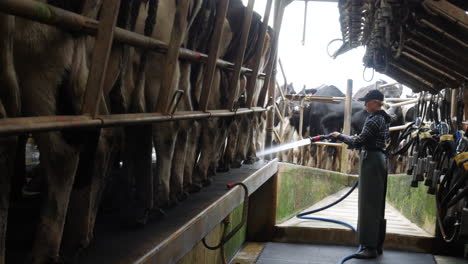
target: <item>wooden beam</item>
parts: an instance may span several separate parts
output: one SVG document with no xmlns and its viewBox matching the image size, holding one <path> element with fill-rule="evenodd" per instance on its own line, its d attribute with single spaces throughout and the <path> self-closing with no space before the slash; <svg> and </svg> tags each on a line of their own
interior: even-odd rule
<svg viewBox="0 0 468 264">
<path fill-rule="evenodd" d="M 302 139 L 303 138 L 302 133 L 303 129 L 304 109 L 304 101 L 301 101 L 300 106 L 300 110 L 299 127 L 299 137 Z"/>
<path fill-rule="evenodd" d="M 350 135 L 351 129 L 352 106 L 352 104 L 351 99 L 352 101 L 353 81 L 350 79 L 348 79 L 347 82 L 346 98 L 345 102 L 343 131 L 341 132 L 344 134 Z M 341 172 L 346 173 L 348 172 L 348 158 L 347 145 L 343 145 L 341 149 L 341 164 L 340 168 Z"/>
<path fill-rule="evenodd" d="M 104 0 L 103 3 L 104 8 L 101 14 L 101 21 L 99 24 L 94 48 L 92 58 L 85 94 L 83 102 L 82 111 L 84 114 L 88 114 L 95 118 L 98 113 L 99 105 L 103 96 L 102 91 L 107 69 L 109 57 L 113 41 L 115 27 L 120 7 L 120 0 Z"/>
<path fill-rule="evenodd" d="M 177 81 L 174 77 L 177 67 L 180 48 L 185 37 L 187 24 L 187 19 L 190 2 L 189 0 L 181 0 L 177 6 L 177 10 L 174 18 L 170 41 L 163 70 L 163 77 L 156 107 L 156 111 L 164 114 L 168 114 L 169 108 L 170 100 L 177 86 Z"/>
<path fill-rule="evenodd" d="M 255 89 L 256 84 L 260 66 L 261 58 L 263 52 L 265 40 L 268 29 L 268 24 L 271 10 L 272 2 L 274 0 L 267 0 L 267 2 L 264 16 L 263 17 L 263 21 L 260 33 L 260 37 L 256 48 L 255 57 L 254 61 L 255 61 L 254 67 L 252 69 L 252 75 L 248 79 L 246 89 L 247 94 L 247 98 L 246 102 L 248 107 L 253 107 L 253 100 Z"/>
<path fill-rule="evenodd" d="M 245 53 L 246 48 L 248 43 L 248 38 L 250 30 L 253 13 L 253 9 L 255 0 L 249 0 L 247 7 L 244 13 L 244 18 L 241 36 L 240 42 L 234 63 L 234 70 L 230 82 L 230 86 L 229 90 L 231 93 L 228 99 L 227 108 L 229 109 L 233 109 L 239 90 L 239 80 Z"/>
<path fill-rule="evenodd" d="M 216 69 L 216 62 L 219 56 L 220 42 L 223 34 L 224 28 L 224 21 L 226 16 L 227 10 L 229 4 L 229 0 L 220 0 L 217 10 L 214 32 L 212 38 L 212 40 L 210 44 L 210 48 L 208 56 L 208 62 L 205 69 L 205 74 L 203 80 L 203 85 L 201 93 L 200 102 L 200 109 L 206 112 L 208 105 L 210 96 L 214 77 Z M 254 76 L 258 76 L 255 73 Z"/>
</svg>

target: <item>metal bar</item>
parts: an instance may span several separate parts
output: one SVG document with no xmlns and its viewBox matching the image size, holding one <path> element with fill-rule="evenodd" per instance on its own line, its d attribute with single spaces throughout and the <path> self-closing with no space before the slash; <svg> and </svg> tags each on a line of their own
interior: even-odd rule
<svg viewBox="0 0 468 264">
<path fill-rule="evenodd" d="M 281 123 L 282 121 L 283 123 L 283 117 L 277 105 L 275 103 L 274 105 L 275 111 L 278 116 L 278 117 Z"/>
<path fill-rule="evenodd" d="M 304 47 L 305 43 L 306 35 L 307 19 L 308 3 L 308 1 L 305 1 L 304 16 L 303 33 L 302 44 Z"/>
<path fill-rule="evenodd" d="M 245 52 L 248 42 L 248 38 L 250 30 L 253 13 L 253 9 L 255 0 L 249 0 L 247 7 L 244 13 L 244 18 L 241 36 L 240 43 L 237 52 L 234 64 L 234 70 L 230 82 L 230 86 L 229 90 L 231 93 L 228 99 L 227 106 L 228 109 L 233 109 L 239 90 L 239 81 L 242 65 L 244 60 Z"/>
<path fill-rule="evenodd" d="M 224 21 L 226 16 L 227 10 L 229 4 L 229 0 L 220 0 L 219 5 L 217 9 L 216 15 L 216 19 L 214 31 L 210 45 L 210 47 L 207 65 L 205 69 L 205 74 L 203 80 L 203 85 L 201 93 L 200 102 L 200 109 L 206 111 L 207 109 L 212 87 L 213 83 L 214 76 L 216 69 L 216 62 L 219 56 L 219 50 L 221 38 L 224 30 Z"/>
<path fill-rule="evenodd" d="M 86 115 L 72 116 L 55 116 L 33 117 L 8 118 L 0 119 L 0 136 L 28 133 L 29 132 L 38 132 L 51 131 L 74 128 L 89 128 L 108 127 L 132 125 L 146 124 L 169 121 L 180 120 L 184 120 L 203 119 L 213 117 L 227 117 L 252 113 L 257 112 L 266 112 L 268 109 L 257 107 L 251 108 L 241 108 L 234 112 L 227 110 L 213 110 L 205 112 L 199 111 L 185 111 L 177 112 L 172 115 L 165 115 L 161 113 L 145 113 L 125 114 L 103 115 L 98 115 L 96 119 Z"/>
<path fill-rule="evenodd" d="M 0 12 L 18 16 L 61 28 L 62 29 L 89 35 L 94 36 L 97 34 L 99 23 L 98 21 L 81 15 L 45 4 L 37 1 L 27 0 L 2 0 L 0 3 Z M 160 53 L 166 53 L 168 48 L 167 44 L 159 40 L 120 28 L 116 27 L 114 31 L 114 40 L 126 44 L 139 48 L 151 50 Z M 181 48 L 179 58 L 199 63 L 207 63 L 208 59 L 208 55 L 194 51 L 185 48 Z M 234 66 L 233 64 L 224 60 L 218 59 L 216 65 L 219 67 L 228 71 L 232 71 Z M 250 77 L 252 70 L 244 67 L 243 66 L 241 72 Z M 259 77 L 263 78 L 266 74 L 260 74 Z"/>
<path fill-rule="evenodd" d="M 318 145 L 330 146 L 339 147 L 343 147 L 344 144 L 342 143 L 325 142 L 324 142 L 315 142 L 311 144 Z"/>
<path fill-rule="evenodd" d="M 286 99 L 283 91 L 280 86 L 278 82 L 276 80 L 275 84 L 276 82 L 276 88 L 279 90 L 280 94 L 281 97 L 283 101 Z"/>
<path fill-rule="evenodd" d="M 95 117 L 99 108 L 99 105 L 103 96 L 103 86 L 107 71 L 108 62 L 113 40 L 114 31 L 120 7 L 120 0 L 104 0 L 102 5 L 107 8 L 103 8 L 101 21 L 99 25 L 92 57 L 92 61 L 88 78 L 86 90 L 82 110 L 84 114 L 89 114 L 93 117 Z"/>
<path fill-rule="evenodd" d="M 256 83 L 258 78 L 256 77 L 258 76 L 261 59 L 264 47 L 265 40 L 268 29 L 268 25 L 271 9 L 272 4 L 272 0 L 267 0 L 266 8 L 264 13 L 262 27 L 260 33 L 260 37 L 256 47 L 255 60 L 254 58 L 255 63 L 252 71 L 252 75 L 248 79 L 246 87 L 247 97 L 246 103 L 247 107 L 252 107 Z"/>
<path fill-rule="evenodd" d="M 390 132 L 394 131 L 398 131 L 406 129 L 410 124 L 411 123 L 408 123 L 404 125 L 390 127 L 389 130 Z"/>
<path fill-rule="evenodd" d="M 405 101 L 407 102 L 402 102 L 394 104 L 387 104 L 387 106 L 391 108 L 392 107 L 399 107 L 404 105 L 413 104 L 417 103 L 419 99 L 412 99 L 414 100 Z"/>
<path fill-rule="evenodd" d="M 284 68 L 282 62 L 280 58 L 278 58 L 278 61 L 280 68 L 283 78 L 285 87 L 284 87 L 285 89 L 287 85 L 288 85 L 286 76 Z"/>
<path fill-rule="evenodd" d="M 170 93 L 175 91 L 176 83 L 174 77 L 177 67 L 177 63 L 179 55 L 180 47 L 184 39 L 186 28 L 187 22 L 187 18 L 189 7 L 189 0 L 182 0 L 184 1 L 179 1 L 180 5 L 177 5 L 177 10 L 174 18 L 170 41 L 169 46 L 165 60 L 163 71 L 163 77 L 161 81 L 161 89 L 159 94 L 157 103 L 156 107 L 156 111 L 166 114 L 168 113 L 169 103 L 171 95 Z"/>
</svg>

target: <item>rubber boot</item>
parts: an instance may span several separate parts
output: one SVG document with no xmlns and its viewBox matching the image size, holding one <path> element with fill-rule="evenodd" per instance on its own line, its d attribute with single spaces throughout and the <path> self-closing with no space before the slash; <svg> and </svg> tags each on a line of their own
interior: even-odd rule
<svg viewBox="0 0 468 264">
<path fill-rule="evenodd" d="M 381 221 L 379 233 L 379 243 L 377 244 L 377 248 L 376 248 L 379 255 L 381 255 L 383 251 L 383 246 L 386 234 L 386 223 L 387 223 L 386 219 L 382 219 Z"/>
</svg>

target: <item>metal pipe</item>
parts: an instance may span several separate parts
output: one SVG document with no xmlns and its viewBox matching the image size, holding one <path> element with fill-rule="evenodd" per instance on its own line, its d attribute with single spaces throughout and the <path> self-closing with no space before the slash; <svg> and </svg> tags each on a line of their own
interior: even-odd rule
<svg viewBox="0 0 468 264">
<path fill-rule="evenodd" d="M 263 112 L 269 110 L 265 108 L 254 107 L 252 108 L 241 108 L 234 112 L 229 110 L 210 110 L 206 112 L 198 111 L 181 111 L 171 115 L 165 115 L 161 113 L 146 113 L 124 114 L 100 115 L 95 119 L 85 115 L 73 116 L 55 116 L 33 117 L 25 117 L 0 119 L 0 136 L 28 133 L 29 132 L 39 132 L 60 130 L 72 128 L 89 128 L 108 127 L 132 125 L 146 124 L 160 122 L 180 120 L 202 119 L 214 117 L 227 117 L 252 113 L 257 112 Z"/>
<path fill-rule="evenodd" d="M 303 32 L 302 44 L 304 47 L 305 43 L 306 35 L 307 19 L 308 3 L 308 1 L 305 1 L 304 17 Z"/>
<path fill-rule="evenodd" d="M 9 14 L 21 17 L 57 27 L 62 29 L 94 36 L 96 36 L 99 25 L 98 21 L 81 15 L 45 4 L 37 1 L 27 0 L 2 0 L 0 3 L 0 12 Z M 125 44 L 144 49 L 148 49 L 160 53 L 167 53 L 168 48 L 168 44 L 156 39 L 120 28 L 116 26 L 114 34 L 114 40 Z M 179 58 L 199 63 L 207 63 L 208 59 L 208 55 L 184 48 L 180 48 Z M 224 69 L 228 71 L 233 71 L 234 64 L 218 58 L 216 65 L 220 68 Z M 250 77 L 252 70 L 243 66 L 241 72 Z M 264 78 L 265 74 L 261 73 L 258 77 Z"/>
</svg>

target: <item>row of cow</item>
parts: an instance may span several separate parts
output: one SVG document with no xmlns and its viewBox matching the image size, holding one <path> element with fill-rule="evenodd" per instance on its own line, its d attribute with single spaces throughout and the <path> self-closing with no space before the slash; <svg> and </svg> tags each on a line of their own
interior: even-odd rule
<svg viewBox="0 0 468 264">
<path fill-rule="evenodd" d="M 106 177 L 119 171 L 126 183 L 123 188 L 114 190 L 125 197 L 120 208 L 127 208 L 125 219 L 133 223 L 144 224 L 153 216 L 185 199 L 189 192 L 196 191 L 208 184 L 215 173 L 256 160 L 255 153 L 262 145 L 256 142 L 263 142 L 265 113 L 259 112 L 227 118 L 213 118 L 197 121 L 193 120 L 175 121 L 149 125 L 93 130 L 68 130 L 32 134 L 40 152 L 40 164 L 45 184 L 42 190 L 40 216 L 36 228 L 27 263 L 55 263 L 74 256 L 80 249 L 86 248 L 93 239 L 95 222 L 105 188 Z M 80 34 L 74 34 L 36 22 L 0 13 L 0 118 L 81 114 L 87 81 L 90 70 L 90 57 L 94 39 Z M 163 112 L 168 98 L 162 98 L 161 94 L 172 95 L 181 89 L 184 94 L 177 111 L 198 111 L 204 76 L 204 65 L 181 61 L 177 63 L 171 91 L 163 91 L 167 56 L 120 44 L 113 44 L 99 114 Z M 176 31 L 182 34 L 181 46 L 207 54 L 213 33 L 219 0 L 190 0 L 184 1 L 130 0 L 121 2 L 117 26 L 169 43 Z M 24 148 L 25 141 L 15 136 L 0 137 L 0 264 L 5 263 L 5 247 L 8 211 L 14 204 L 9 201 L 10 180 L 20 176 L 14 165 L 25 156 L 19 150 Z M 232 62 L 237 53 L 246 8 L 240 0 L 230 0 L 219 49 L 221 58 Z M 273 33 L 269 28 L 264 47 L 259 48 L 262 17 L 254 12 L 243 65 L 253 67 L 258 50 L 261 52 L 260 71 L 264 70 L 270 59 L 270 40 Z M 208 109 L 227 109 L 227 98 L 233 93 L 229 89 L 230 73 L 216 69 L 211 95 L 208 100 Z M 96 19 L 103 8 L 101 0 L 48 0 L 43 2 Z M 239 99 L 239 107 L 256 107 L 263 81 L 257 80 L 251 106 Z M 242 75 L 239 84 L 239 97 L 246 98 L 246 77 Z M 180 6 L 189 2 L 187 17 L 180 16 Z"/>
<path fill-rule="evenodd" d="M 280 119 L 275 119 L 275 126 L 277 131 L 281 131 L 282 136 L 282 142 L 292 142 L 310 136 L 322 135 L 330 133 L 334 131 L 342 131 L 344 123 L 344 102 L 336 103 L 313 102 L 304 104 L 303 115 L 302 131 L 299 133 L 300 121 L 300 114 L 298 102 L 291 102 L 287 103 L 283 124 L 280 124 Z M 333 146 L 316 145 L 312 145 L 295 149 L 285 152 L 279 154 L 280 160 L 308 166 L 337 171 L 341 171 L 341 148 Z M 365 110 L 363 103 L 356 100 L 365 95 L 368 91 L 386 83 L 380 81 L 375 84 L 370 85 L 359 89 L 353 96 L 352 105 L 351 134 L 359 134 L 363 126 L 368 114 Z M 414 112 L 408 108 L 393 107 L 386 110 L 393 118 L 391 126 L 398 126 L 412 121 Z M 346 97 L 336 86 L 330 85 L 318 87 L 313 96 L 340 97 Z M 402 87 L 399 85 L 387 86 L 381 89 L 386 98 L 399 98 L 402 94 Z M 348 164 L 355 164 L 348 167 L 348 173 L 357 173 L 358 154 L 357 149 L 348 153 Z M 396 162 L 398 157 L 392 157 L 394 160 L 390 169 L 392 173 L 404 171 L 404 167 L 401 162 Z M 391 148 L 396 149 L 398 146 L 398 131 L 391 133 Z M 279 102 L 279 109 L 283 107 L 284 102 Z"/>
</svg>

